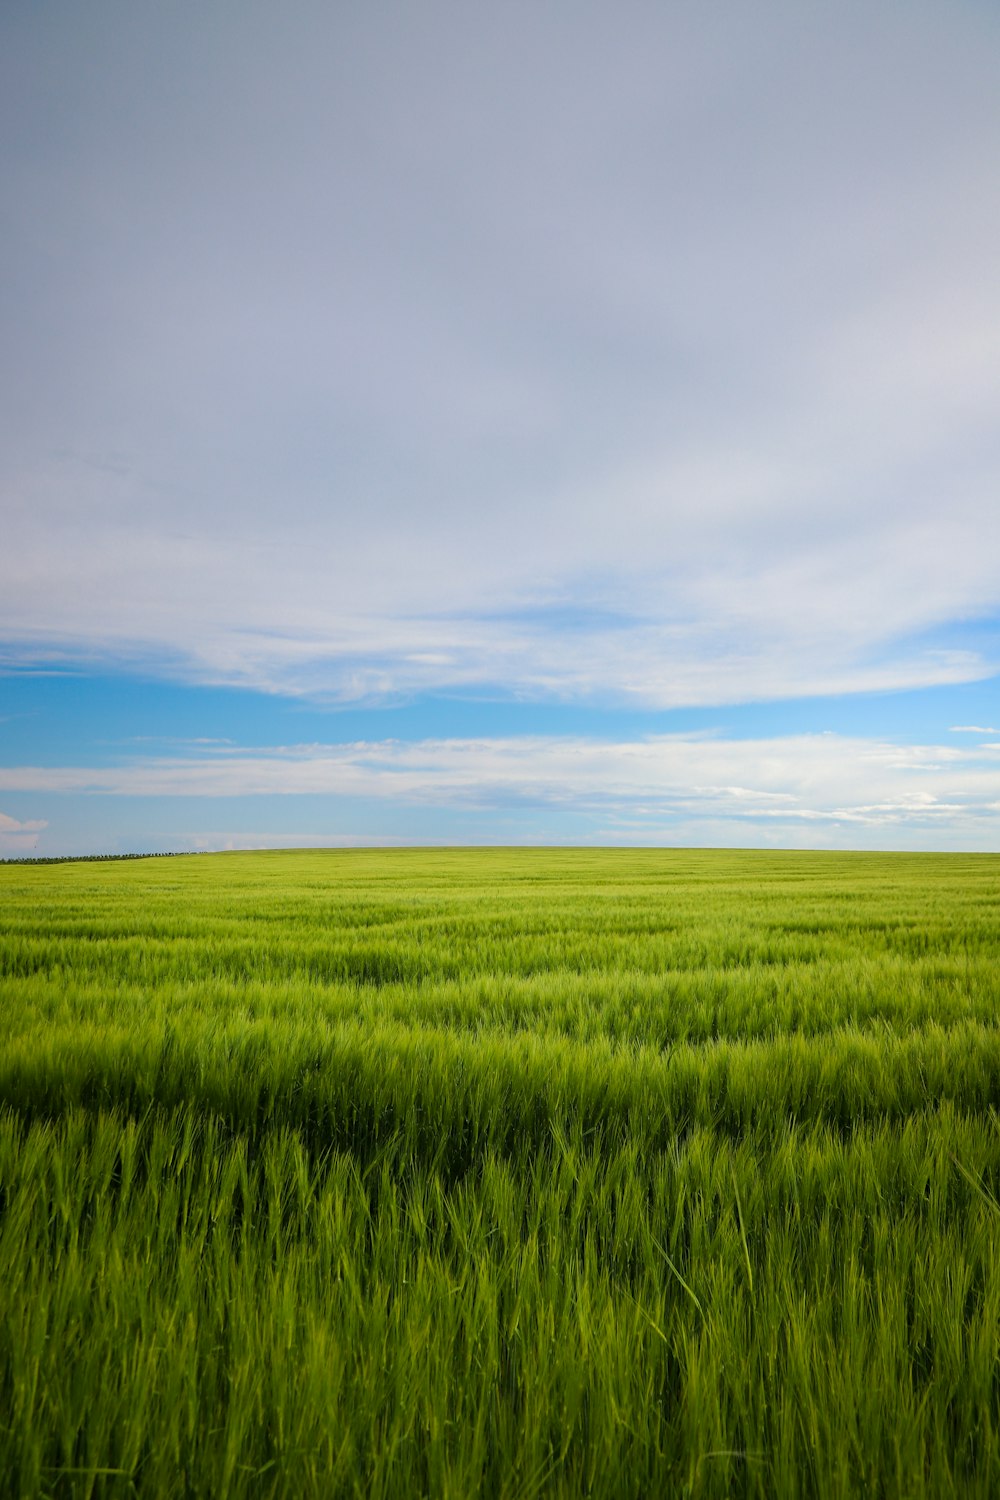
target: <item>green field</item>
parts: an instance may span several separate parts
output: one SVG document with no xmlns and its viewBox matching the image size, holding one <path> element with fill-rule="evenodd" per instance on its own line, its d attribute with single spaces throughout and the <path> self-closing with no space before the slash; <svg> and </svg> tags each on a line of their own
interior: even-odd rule
<svg viewBox="0 0 1000 1500">
<path fill-rule="evenodd" d="M 642 851 L 414 851 L 251 854 L 0 869 L 0 1495 L 289 1497 L 998 1495 L 1000 1469 L 1000 857 Z"/>
</svg>

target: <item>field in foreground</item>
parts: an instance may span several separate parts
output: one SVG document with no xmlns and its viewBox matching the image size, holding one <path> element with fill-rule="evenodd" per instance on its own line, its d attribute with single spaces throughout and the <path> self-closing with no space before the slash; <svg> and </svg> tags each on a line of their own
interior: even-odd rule
<svg viewBox="0 0 1000 1500">
<path fill-rule="evenodd" d="M 507 1496 L 927 1496 L 1000 1494 L 1000 858 L 630 851 L 347 851 L 0 868 L 0 1494 L 16 1496 Z"/>
</svg>

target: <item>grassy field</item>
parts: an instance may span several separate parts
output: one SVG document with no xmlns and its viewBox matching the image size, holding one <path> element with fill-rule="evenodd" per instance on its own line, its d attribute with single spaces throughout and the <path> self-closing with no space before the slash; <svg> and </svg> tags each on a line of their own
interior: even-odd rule
<svg viewBox="0 0 1000 1500">
<path fill-rule="evenodd" d="M 0 1495 L 339 1497 L 939 1496 L 1000 1494 L 1000 857 L 648 851 L 323 851 L 0 869 Z"/>
</svg>

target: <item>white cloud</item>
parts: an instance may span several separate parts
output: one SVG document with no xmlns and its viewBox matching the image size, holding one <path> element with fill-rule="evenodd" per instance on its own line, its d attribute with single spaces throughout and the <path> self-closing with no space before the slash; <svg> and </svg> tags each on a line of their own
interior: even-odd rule
<svg viewBox="0 0 1000 1500">
<path fill-rule="evenodd" d="M 0 834 L 7 834 L 30 833 L 37 832 L 49 825 L 43 820 L 18 821 L 0 812 Z"/>
<path fill-rule="evenodd" d="M 308 24 L 288 27 L 252 4 L 236 25 L 208 10 L 141 26 L 114 5 L 115 54 L 88 6 L 58 34 L 27 16 L 10 28 L 5 108 L 13 227 L 2 248 L 15 317 L 0 360 L 0 637 L 9 661 L 46 663 L 70 650 L 133 660 L 185 678 L 352 699 L 497 684 L 518 695 L 617 698 L 653 707 L 913 687 L 983 678 L 997 669 L 995 644 L 962 633 L 1000 611 L 1000 460 L 995 439 L 995 372 L 1000 362 L 1000 103 L 992 63 L 1000 38 L 993 11 L 939 1 L 904 13 L 888 3 L 827 11 L 764 3 L 745 19 L 712 7 L 633 7 L 626 25 L 561 4 L 488 10 L 429 4 L 415 23 L 308 6 Z M 959 649 L 933 650 L 935 633 L 952 625 Z M 568 630 L 567 607 L 590 623 Z"/>
<path fill-rule="evenodd" d="M 290 746 L 277 750 L 138 760 L 116 767 L 0 767 L 0 790 L 38 793 L 67 792 L 120 796 L 249 797 L 304 794 L 350 800 L 387 799 L 405 806 L 480 809 L 488 818 L 503 809 L 534 807 L 541 828 L 547 813 L 577 817 L 580 827 L 616 829 L 621 840 L 648 839 L 653 829 L 724 834 L 723 843 L 767 842 L 779 834 L 788 842 L 863 844 L 990 847 L 999 844 L 1000 746 L 907 745 L 826 734 L 752 740 L 676 735 L 617 742 L 545 736 Z"/>
<path fill-rule="evenodd" d="M 185 658 L 159 651 L 151 664 L 135 641 L 117 645 L 111 636 L 95 642 L 83 663 L 100 661 L 102 651 L 121 662 L 207 684 L 233 684 L 275 693 L 340 702 L 403 699 L 420 694 L 483 689 L 532 699 L 591 700 L 659 709 L 829 695 L 906 690 L 983 680 L 997 673 L 1000 662 L 976 649 L 893 648 L 872 661 L 870 643 L 846 624 L 840 636 L 809 622 L 805 603 L 797 630 L 784 631 L 775 620 L 755 620 L 747 598 L 742 620 L 729 619 L 707 599 L 685 619 L 666 622 L 575 608 L 581 622 L 565 629 L 561 609 L 502 613 L 499 618 L 408 616 L 404 620 L 360 614 L 332 621 L 328 636 L 242 629 L 213 636 L 209 628 Z M 8 665 L 48 652 L 50 660 L 65 660 L 65 651 L 53 638 L 45 648 L 30 644 L 6 653 Z M 760 596 L 790 600 L 797 595 L 788 578 L 761 576 Z"/>
<path fill-rule="evenodd" d="M 980 735 L 1000 735 L 1000 730 L 993 727 L 985 726 L 963 725 L 951 726 L 949 732 L 954 733 L 958 733 Z"/>
<path fill-rule="evenodd" d="M 48 826 L 46 820 L 34 820 L 20 821 L 0 812 L 0 858 L 15 858 L 28 856 L 38 847 L 38 834 Z"/>
</svg>

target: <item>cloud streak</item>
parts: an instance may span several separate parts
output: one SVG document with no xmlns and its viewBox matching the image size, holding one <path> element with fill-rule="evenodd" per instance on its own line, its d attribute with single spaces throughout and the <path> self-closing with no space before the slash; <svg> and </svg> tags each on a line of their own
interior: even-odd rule
<svg viewBox="0 0 1000 1500">
<path fill-rule="evenodd" d="M 751 740 L 671 735 L 619 742 L 544 736 L 293 746 L 282 749 L 130 761 L 115 767 L 0 767 L 0 791 L 40 794 L 79 793 L 119 797 L 203 797 L 208 798 L 321 796 L 359 803 L 387 799 L 399 805 L 478 809 L 491 815 L 508 808 L 537 808 L 543 826 L 546 813 L 573 813 L 593 828 L 616 828 L 624 841 L 701 826 L 727 831 L 729 842 L 741 842 L 751 828 L 767 839 L 793 834 L 795 842 L 822 843 L 832 830 L 876 841 L 972 837 L 979 847 L 1000 839 L 1000 743 L 976 746 L 908 745 L 825 734 Z"/>
</svg>

